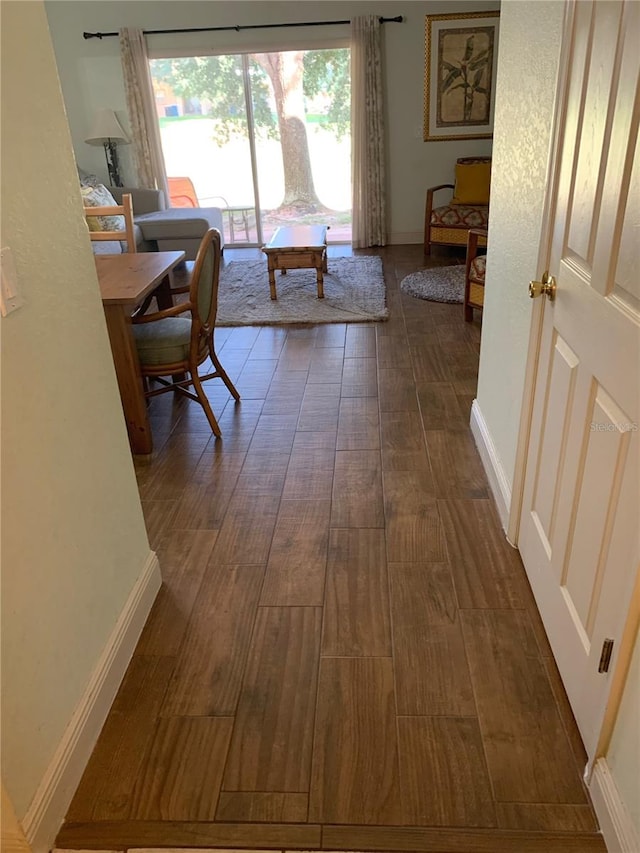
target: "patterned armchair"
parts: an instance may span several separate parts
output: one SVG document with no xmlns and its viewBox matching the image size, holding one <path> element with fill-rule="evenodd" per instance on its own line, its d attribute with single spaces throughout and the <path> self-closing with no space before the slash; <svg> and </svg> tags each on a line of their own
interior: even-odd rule
<svg viewBox="0 0 640 853">
<path fill-rule="evenodd" d="M 459 158 L 456 164 L 456 184 L 443 184 L 429 188 L 426 195 L 424 241 L 424 253 L 429 256 L 432 244 L 456 246 L 466 246 L 468 233 L 471 228 L 487 229 L 488 223 L 491 158 L 487 157 Z M 434 207 L 434 194 L 445 189 L 453 190 L 453 195 L 448 204 Z M 482 246 L 487 245 L 481 237 L 478 242 Z"/>
<path fill-rule="evenodd" d="M 463 300 L 464 320 L 470 323 L 473 319 L 473 309 L 482 310 L 484 302 L 484 295 L 486 268 L 486 254 L 479 252 L 479 244 L 482 240 L 486 246 L 487 230 L 472 228 L 468 232 L 467 250 L 465 272 L 465 288 Z"/>
</svg>

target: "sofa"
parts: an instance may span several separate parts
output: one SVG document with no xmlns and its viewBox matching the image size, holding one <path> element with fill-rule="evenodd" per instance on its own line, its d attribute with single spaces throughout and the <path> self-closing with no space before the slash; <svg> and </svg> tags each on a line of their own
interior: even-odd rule
<svg viewBox="0 0 640 853">
<path fill-rule="evenodd" d="M 224 248 L 224 234 L 222 210 L 218 208 L 167 208 L 163 191 L 157 190 L 122 187 L 108 187 L 117 203 L 121 203 L 123 193 L 130 193 L 132 197 L 138 251 L 185 251 L 186 260 L 194 260 L 202 238 L 209 228 L 217 228 L 220 232 Z"/>
<path fill-rule="evenodd" d="M 184 251 L 187 260 L 194 260 L 202 238 L 208 229 L 213 227 L 219 229 L 224 247 L 223 215 L 221 208 L 167 208 L 165 197 L 161 190 L 125 187 L 106 186 L 116 203 L 121 205 L 123 194 L 128 193 L 132 195 L 135 234 L 137 250 L 142 252 L 175 250 Z M 120 243 L 102 242 L 93 244 L 94 253 L 112 253 L 121 251 Z M 98 178 L 78 169 L 81 186 L 88 187 L 100 186 Z"/>
</svg>

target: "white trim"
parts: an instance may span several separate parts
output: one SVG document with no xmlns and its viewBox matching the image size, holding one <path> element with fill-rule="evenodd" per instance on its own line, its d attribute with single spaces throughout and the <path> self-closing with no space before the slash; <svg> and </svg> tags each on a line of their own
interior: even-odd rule
<svg viewBox="0 0 640 853">
<path fill-rule="evenodd" d="M 600 757 L 596 762 L 589 786 L 592 801 L 608 852 L 609 853 L 637 853 L 640 849 L 640 837 L 623 802 L 605 759 Z"/>
<path fill-rule="evenodd" d="M 53 847 L 54 841 L 124 675 L 161 583 L 160 567 L 155 552 L 150 551 L 142 571 L 137 579 L 93 672 L 83 696 L 75 710 L 22 822 L 25 835 L 34 853 L 46 853 Z"/>
<path fill-rule="evenodd" d="M 511 486 L 496 451 L 495 445 L 490 434 L 488 427 L 479 407 L 477 399 L 472 402 L 470 426 L 491 489 L 502 526 L 506 530 L 508 522 L 511 502 Z"/>
</svg>

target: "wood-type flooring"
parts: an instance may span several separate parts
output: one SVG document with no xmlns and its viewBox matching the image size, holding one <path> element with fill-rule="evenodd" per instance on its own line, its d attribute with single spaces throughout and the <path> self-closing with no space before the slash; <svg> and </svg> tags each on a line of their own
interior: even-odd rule
<svg viewBox="0 0 640 853">
<path fill-rule="evenodd" d="M 421 246 L 378 249 L 384 263 L 391 319 L 377 324 L 219 329 L 217 352 L 243 398 L 236 406 L 221 384 L 209 383 L 209 396 L 225 437 L 216 442 L 198 404 L 166 394 L 150 404 L 155 451 L 134 461 L 150 542 L 159 557 L 164 583 L 57 840 L 59 848 L 119 850 L 158 847 L 514 853 L 605 850 L 581 776 L 586 757 L 517 551 L 509 546 L 499 523 L 469 427 L 470 407 L 476 393 L 481 322 L 463 323 L 462 307 L 418 300 L 398 290 L 403 276 L 425 265 Z M 431 264 L 452 263 L 451 256 L 435 256 Z"/>
</svg>

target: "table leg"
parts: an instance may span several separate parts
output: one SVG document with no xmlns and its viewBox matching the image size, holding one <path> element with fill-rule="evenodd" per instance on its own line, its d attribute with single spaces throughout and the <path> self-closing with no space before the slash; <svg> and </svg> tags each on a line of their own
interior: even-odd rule
<svg viewBox="0 0 640 853">
<path fill-rule="evenodd" d="M 173 307 L 173 299 L 171 293 L 171 289 L 173 281 L 173 277 L 172 273 L 168 273 L 155 289 L 154 294 L 156 298 L 159 310 L 162 310 Z"/>
<path fill-rule="evenodd" d="M 268 255 L 268 271 L 270 290 L 271 299 L 276 301 L 277 297 L 276 293 L 275 274 L 275 265 L 271 257 Z"/>
<path fill-rule="evenodd" d="M 320 253 L 316 258 L 316 264 L 317 286 L 318 298 L 320 299 L 324 298 L 323 279 L 323 267 L 322 256 Z"/>
<path fill-rule="evenodd" d="M 147 454 L 152 452 L 152 437 L 137 353 L 130 319 L 121 305 L 105 305 L 104 310 L 114 363 L 131 449 L 135 454 Z"/>
</svg>

